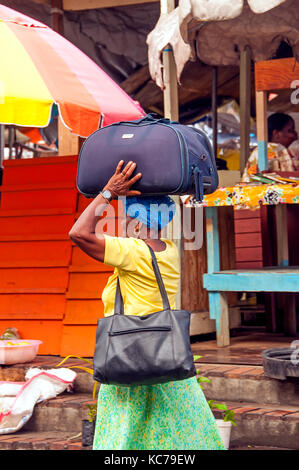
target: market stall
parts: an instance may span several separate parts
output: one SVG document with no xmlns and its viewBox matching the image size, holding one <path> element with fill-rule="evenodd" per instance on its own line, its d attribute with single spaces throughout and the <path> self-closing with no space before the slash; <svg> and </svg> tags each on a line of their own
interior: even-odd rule
<svg viewBox="0 0 299 470">
<path fill-rule="evenodd" d="M 4 150 L 3 126 L 9 124 L 33 129 L 40 128 L 47 129 L 55 103 L 59 112 L 58 137 L 59 156 L 54 157 L 5 159 L 3 163 L 3 177 L 0 194 L 0 333 L 12 326 L 18 329 L 22 338 L 40 339 L 43 343 L 40 349 L 41 354 L 74 354 L 92 356 L 94 344 L 91 340 L 94 336 L 98 317 L 104 313 L 100 294 L 111 272 L 110 268 L 95 262 L 75 246 L 69 238 L 68 232 L 89 201 L 78 193 L 76 183 L 78 136 L 86 136 L 98 128 L 101 118 L 104 125 L 124 119 L 140 118 L 144 113 L 138 103 L 134 102 L 110 77 L 87 56 L 63 37 L 44 24 L 7 7 L 0 5 L 1 41 L 3 52 L 1 73 L 0 132 L 0 149 Z M 0 177 L 2 160 L 0 155 Z"/>
<path fill-rule="evenodd" d="M 273 181 L 273 184 L 249 183 L 244 183 L 231 187 L 223 187 L 204 198 L 207 219 L 206 223 L 207 243 L 208 273 L 203 275 L 203 284 L 209 293 L 209 306 L 210 318 L 216 320 L 217 346 L 225 346 L 230 343 L 228 306 L 226 298 L 226 292 L 281 292 L 294 293 L 299 292 L 299 268 L 289 266 L 288 230 L 286 209 L 288 204 L 299 204 L 299 179 L 295 177 L 287 178 L 281 177 L 278 173 L 277 180 L 281 179 L 281 183 Z M 276 205 L 276 211 L 277 266 L 268 268 L 245 270 L 229 270 L 221 271 L 220 266 L 218 214 L 222 207 L 233 206 L 235 210 L 242 209 L 258 210 L 262 206 Z M 299 79 L 299 67 L 294 58 L 256 63 L 255 68 L 256 97 L 257 105 L 258 168 L 263 171 L 268 169 L 267 132 L 267 92 L 280 89 L 289 88 L 294 81 Z M 284 332 L 291 336 L 296 336 L 297 328 L 295 295 L 289 295 L 285 298 L 284 319 Z M 184 203 L 192 205 L 192 199 L 188 197 Z M 276 322 L 274 316 L 271 321 Z"/>
<path fill-rule="evenodd" d="M 179 2 L 179 6 L 170 13 L 162 15 L 156 27 L 148 37 L 150 70 L 153 78 L 159 86 L 164 87 L 160 56 L 163 48 L 173 49 L 178 82 L 186 62 L 196 56 L 205 63 L 211 66 L 240 64 L 241 146 L 241 171 L 244 169 L 249 152 L 248 144 L 249 122 L 248 108 L 251 78 L 250 60 L 255 61 L 257 131 L 259 154 L 259 170 L 267 170 L 267 136 L 266 132 L 267 106 L 267 93 L 278 89 L 291 88 L 293 81 L 299 78 L 295 57 L 298 52 L 298 32 L 296 24 L 297 9 L 294 1 L 274 2 L 248 2 L 248 6 L 236 1 L 233 10 L 228 8 L 232 2 L 223 2 L 221 8 L 213 10 L 211 1 L 209 5 L 210 11 L 203 12 L 203 3 L 191 0 L 187 2 Z M 228 305 L 225 292 L 298 292 L 299 269 L 288 267 L 288 257 L 286 213 L 286 204 L 297 204 L 299 193 L 299 185 L 272 184 L 266 185 L 249 183 L 221 188 L 212 195 L 203 199 L 206 210 L 207 272 L 203 276 L 203 287 L 208 290 L 210 318 L 216 320 L 217 346 L 226 346 L 230 342 Z M 240 208 L 258 208 L 275 204 L 277 216 L 278 266 L 251 271 L 221 270 L 220 265 L 221 250 L 227 242 L 219 236 L 218 219 L 223 207 Z M 294 296 L 287 296 L 284 324 L 286 333 L 296 335 L 296 316 Z M 283 39 L 288 40 L 295 56 L 291 59 L 282 59 L 288 61 L 289 67 L 284 73 L 286 62 L 274 61 L 259 62 L 263 59 L 271 59 Z M 269 67 L 270 62 L 274 63 L 276 72 L 272 75 L 263 69 Z M 217 76 L 214 76 L 213 101 L 214 105 L 217 88 Z M 270 75 L 271 79 L 268 84 L 262 80 Z M 247 204 L 240 204 L 240 200 L 246 200 Z M 214 106 L 213 118 L 217 119 Z M 276 70 L 280 63 L 280 75 Z M 214 134 L 214 146 L 218 142 Z M 217 128 L 214 122 L 215 133 Z"/>
</svg>

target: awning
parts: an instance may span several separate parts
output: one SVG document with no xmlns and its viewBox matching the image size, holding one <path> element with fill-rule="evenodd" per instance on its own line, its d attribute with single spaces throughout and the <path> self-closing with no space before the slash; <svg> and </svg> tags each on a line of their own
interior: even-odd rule
<svg viewBox="0 0 299 470">
<path fill-rule="evenodd" d="M 245 2 L 241 0 L 180 0 L 178 7 L 170 13 L 161 15 L 156 25 L 147 38 L 150 73 L 157 85 L 163 88 L 161 53 L 168 44 L 172 46 L 177 67 L 177 77 L 179 81 L 183 69 L 187 61 L 193 59 L 197 56 L 203 62 L 209 65 L 239 65 L 240 52 L 244 46 L 250 46 L 254 61 L 266 60 L 272 57 L 283 40 L 289 43 L 296 58 L 299 59 L 299 12 L 297 0 L 249 0 Z"/>
</svg>

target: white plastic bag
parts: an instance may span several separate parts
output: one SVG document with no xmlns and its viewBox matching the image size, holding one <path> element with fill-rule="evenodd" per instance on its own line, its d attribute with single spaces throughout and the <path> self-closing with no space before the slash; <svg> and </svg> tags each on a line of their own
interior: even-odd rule
<svg viewBox="0 0 299 470">
<path fill-rule="evenodd" d="M 32 415 L 35 404 L 54 397 L 66 390 L 70 390 L 77 375 L 74 371 L 66 368 L 43 370 L 36 368 L 30 368 L 27 372 L 25 378 L 26 382 L 0 382 L 0 434 L 7 434 L 15 432 L 22 428 Z"/>
</svg>

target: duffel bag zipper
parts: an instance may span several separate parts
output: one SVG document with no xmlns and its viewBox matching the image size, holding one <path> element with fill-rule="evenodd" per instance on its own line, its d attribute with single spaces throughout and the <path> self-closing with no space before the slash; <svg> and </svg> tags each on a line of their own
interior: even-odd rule
<svg viewBox="0 0 299 470">
<path fill-rule="evenodd" d="M 184 137 L 180 131 L 174 128 L 171 124 L 164 123 L 160 122 L 158 123 L 154 122 L 145 122 L 141 124 L 131 123 L 122 123 L 122 125 L 141 127 L 150 125 L 157 124 L 168 127 L 174 131 L 177 137 L 180 149 L 181 157 L 182 170 L 181 179 L 179 184 L 176 189 L 168 194 L 175 194 L 182 189 L 184 179 L 186 181 L 185 186 L 183 190 L 186 191 L 189 185 L 188 170 L 188 161 L 189 163 L 188 157 L 189 155 L 187 146 Z M 112 124 L 112 126 L 116 124 Z"/>
<path fill-rule="evenodd" d="M 157 327 L 159 326 L 155 327 L 147 327 L 132 329 L 123 330 L 113 331 L 109 331 L 109 336 L 114 336 L 126 334 L 143 332 L 156 331 L 171 331 L 171 326 L 165 326 Z"/>
<path fill-rule="evenodd" d="M 181 158 L 182 169 L 182 173 L 180 182 L 176 189 L 168 194 L 175 194 L 182 189 L 184 178 L 186 182 L 184 190 L 188 189 L 189 183 L 189 154 L 187 146 L 184 137 L 179 130 L 177 130 L 169 124 L 159 122 L 158 124 L 171 128 L 175 133 L 177 137 L 181 151 L 181 156 L 183 153 L 183 158 Z M 78 164 L 78 169 L 80 164 L 84 146 L 85 146 L 87 140 L 92 136 L 104 129 L 105 129 L 119 125 L 119 123 L 114 123 L 110 125 L 103 128 L 98 129 L 91 134 L 84 142 L 79 153 Z M 151 125 L 156 122 L 146 122 L 142 124 L 131 122 L 122 122 L 121 124 L 125 126 L 141 127 Z M 94 197 L 94 195 L 89 194 L 81 192 L 85 197 Z M 78 171 L 77 174 L 77 179 L 76 183 L 78 188 Z"/>
<path fill-rule="evenodd" d="M 180 146 L 181 151 L 181 155 L 183 155 L 183 157 L 181 161 L 182 165 L 182 172 L 180 184 L 176 191 L 181 191 L 183 190 L 185 192 L 189 186 L 190 183 L 189 178 L 190 178 L 189 171 L 189 153 L 187 145 L 185 139 L 184 135 L 181 133 L 179 129 L 175 129 L 171 124 L 161 124 L 167 126 L 171 128 L 176 133 Z M 183 185 L 184 180 L 185 181 L 185 185 L 183 187 Z"/>
</svg>

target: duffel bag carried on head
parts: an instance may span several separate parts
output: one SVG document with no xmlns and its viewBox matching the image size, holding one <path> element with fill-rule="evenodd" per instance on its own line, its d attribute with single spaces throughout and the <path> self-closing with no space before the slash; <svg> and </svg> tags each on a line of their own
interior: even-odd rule
<svg viewBox="0 0 299 470">
<path fill-rule="evenodd" d="M 77 186 L 79 191 L 87 197 L 95 197 L 103 188 L 113 174 L 119 161 L 123 159 L 126 165 L 129 161 L 134 161 L 137 165 L 135 172 L 142 172 L 142 178 L 134 185 L 134 189 L 141 191 L 142 195 L 181 195 L 188 194 L 195 195 L 196 201 L 202 201 L 204 194 L 210 194 L 218 188 L 218 177 L 214 153 L 209 140 L 205 133 L 192 127 L 180 124 L 163 118 L 155 119 L 150 114 L 136 121 L 119 122 L 97 130 L 86 139 L 80 151 L 77 174 Z"/>
</svg>

